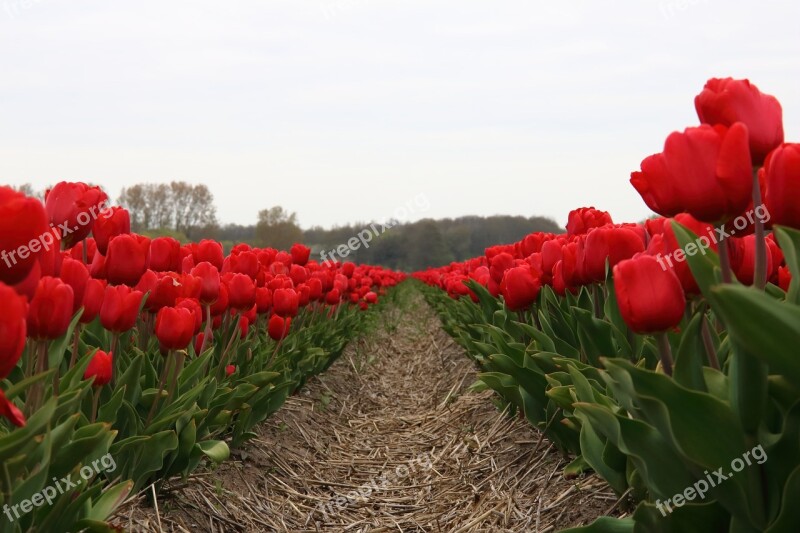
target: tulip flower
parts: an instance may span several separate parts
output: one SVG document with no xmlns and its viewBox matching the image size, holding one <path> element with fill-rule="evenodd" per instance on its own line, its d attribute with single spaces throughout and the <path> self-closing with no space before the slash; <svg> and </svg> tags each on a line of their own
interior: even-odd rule
<svg viewBox="0 0 800 533">
<path fill-rule="evenodd" d="M 747 80 L 722 79 L 712 78 L 705 85 L 704 89 L 695 99 L 695 107 L 700 121 L 704 124 L 715 125 L 719 124 L 729 127 L 740 121 L 746 125 L 749 135 L 749 145 L 754 167 L 760 165 L 771 150 L 783 143 L 784 135 L 782 120 L 782 109 L 778 100 L 773 96 L 761 93 L 758 88 Z"/>
<path fill-rule="evenodd" d="M 193 312 L 194 320 L 194 334 L 198 334 L 202 326 L 203 318 L 203 312 L 198 300 L 191 298 L 179 298 L 174 307 L 188 309 Z"/>
<path fill-rule="evenodd" d="M 2 389 L 0 389 L 0 415 L 10 421 L 14 425 L 18 427 L 24 427 L 26 423 L 23 413 L 10 401 L 6 397 Z"/>
<path fill-rule="evenodd" d="M 115 285 L 122 284 L 134 286 L 138 283 L 141 277 L 148 268 L 150 239 L 136 234 L 124 234 L 112 238 L 108 245 L 108 252 L 105 258 L 105 269 L 108 282 Z"/>
<path fill-rule="evenodd" d="M 796 143 L 789 144 L 787 143 L 777 148 L 767 156 L 764 166 L 759 171 L 759 177 L 763 178 L 766 187 L 765 204 L 770 218 L 770 222 L 774 225 L 783 225 L 800 229 L 800 144 Z"/>
<path fill-rule="evenodd" d="M 84 310 L 79 320 L 83 324 L 91 322 L 96 318 L 99 313 L 103 303 L 106 289 L 106 286 L 102 280 L 94 279 L 88 279 L 86 285 L 83 297 L 83 306 Z"/>
<path fill-rule="evenodd" d="M 500 285 L 500 290 L 506 305 L 511 311 L 520 311 L 529 308 L 536 299 L 541 286 L 539 277 L 530 266 L 520 266 L 509 269 L 504 275 Z"/>
<path fill-rule="evenodd" d="M 290 252 L 292 260 L 294 264 L 302 267 L 306 265 L 309 259 L 311 251 L 309 248 L 301 244 L 296 243 L 291 247 Z"/>
<path fill-rule="evenodd" d="M 115 206 L 101 211 L 94 223 L 92 231 L 98 250 L 101 254 L 106 255 L 109 242 L 113 237 L 124 234 L 129 234 L 131 230 L 130 216 L 128 211 L 124 208 Z"/>
<path fill-rule="evenodd" d="M 334 288 L 326 294 L 325 299 L 326 304 L 333 306 L 337 305 L 341 299 L 341 292 L 338 288 Z M 276 314 L 277 312 L 277 306 L 276 309 Z"/>
<path fill-rule="evenodd" d="M 203 305 L 208 305 L 214 303 L 219 296 L 220 288 L 220 277 L 219 272 L 215 266 L 208 262 L 201 262 L 191 270 L 191 274 L 201 280 L 201 286 L 199 299 Z"/>
<path fill-rule="evenodd" d="M 229 305 L 234 309 L 241 311 L 249 310 L 256 302 L 256 288 L 252 278 L 244 274 L 229 274 L 225 275 L 225 280 L 228 290 Z"/>
<path fill-rule="evenodd" d="M 74 315 L 80 308 L 83 304 L 83 300 L 86 286 L 90 278 L 89 270 L 83 263 L 70 257 L 66 257 L 63 261 L 60 272 L 60 279 L 72 288 L 74 297 L 72 314 Z"/>
<path fill-rule="evenodd" d="M 159 237 L 152 240 L 150 244 L 150 269 L 156 272 L 177 272 L 181 271 L 182 260 L 181 253 L 181 246 L 179 241 L 171 237 Z"/>
<path fill-rule="evenodd" d="M 187 308 L 169 307 L 163 307 L 156 316 L 155 333 L 163 350 L 181 350 L 186 348 L 191 341 L 195 330 L 195 317 L 193 311 Z"/>
<path fill-rule="evenodd" d="M 632 257 L 637 253 L 643 252 L 645 248 L 643 234 L 636 228 L 629 226 L 611 226 L 600 228 L 595 228 L 588 232 L 583 239 L 581 247 L 579 242 L 578 267 L 584 282 L 602 282 L 606 276 L 606 261 L 611 268 L 621 261 Z"/>
<path fill-rule="evenodd" d="M 0 324 L 0 379 L 7 377 L 19 360 L 23 351 L 26 340 L 26 328 L 27 304 L 25 298 L 19 295 L 7 285 L 0 283 Z"/>
<path fill-rule="evenodd" d="M 205 261 L 210 263 L 219 270 L 222 269 L 224 260 L 222 247 L 220 243 L 212 240 L 201 240 L 200 242 L 192 247 L 192 251 L 195 265 Z"/>
<path fill-rule="evenodd" d="M 87 237 L 92 231 L 95 221 L 108 199 L 107 195 L 98 187 L 93 187 L 81 182 L 60 182 L 46 192 L 45 207 L 51 223 L 59 229 L 64 248 L 68 249 Z"/>
<path fill-rule="evenodd" d="M 125 285 L 118 285 L 116 286 L 108 285 L 105 291 L 103 302 L 100 309 L 100 320 L 103 327 L 108 330 L 117 333 L 123 333 L 133 328 L 139 313 L 143 293 L 132 289 Z"/>
<path fill-rule="evenodd" d="M 369 304 L 373 304 L 377 303 L 378 299 L 378 295 L 375 292 L 371 291 L 367 293 L 366 293 L 364 297 L 364 301 L 365 301 Z"/>
<path fill-rule="evenodd" d="M 113 354 L 110 352 L 105 352 L 101 350 L 97 350 L 90 361 L 84 374 L 84 380 L 88 380 L 94 378 L 92 385 L 94 387 L 101 387 L 109 383 L 112 377 L 112 368 Z"/>
<path fill-rule="evenodd" d="M 276 289 L 273 293 L 273 310 L 276 315 L 286 318 L 295 316 L 297 314 L 299 305 L 299 297 L 294 289 Z M 338 303 L 338 293 L 336 299 L 334 303 Z"/>
<path fill-rule="evenodd" d="M 791 281 L 791 273 L 787 266 L 780 266 L 778 273 L 778 284 L 781 289 L 788 292 Z"/>
<path fill-rule="evenodd" d="M 268 334 L 274 341 L 279 341 L 288 335 L 291 323 L 291 317 L 284 318 L 276 314 L 271 316 L 268 323 Z"/>
<path fill-rule="evenodd" d="M 654 257 L 641 254 L 634 258 L 622 261 L 613 268 L 614 288 L 622 316 L 628 326 L 636 333 L 655 333 L 670 329 L 678 325 L 683 317 L 686 302 L 680 282 L 675 274 L 670 269 L 664 269 Z"/>
<path fill-rule="evenodd" d="M 74 294 L 71 287 L 58 278 L 48 277 L 43 277 L 39 282 L 37 289 L 28 309 L 27 322 L 28 334 L 32 339 L 47 340 L 55 340 L 66 333 L 72 317 L 74 298 Z"/>
<path fill-rule="evenodd" d="M 11 285 L 19 283 L 26 279 L 37 262 L 38 256 L 47 248 L 57 248 L 56 237 L 53 231 L 48 225 L 48 220 L 42 203 L 37 199 L 28 197 L 6 186 L 0 186 L 0 282 Z"/>
<path fill-rule="evenodd" d="M 230 376 L 236 372 L 236 366 L 234 365 L 228 365 L 225 367 L 226 375 L 229 376 Z"/>
<path fill-rule="evenodd" d="M 598 210 L 593 207 L 587 208 L 581 208 L 570 211 L 567 224 L 567 232 L 568 236 L 582 235 L 588 233 L 591 229 L 605 226 L 613 223 L 609 212 Z"/>
<path fill-rule="evenodd" d="M 641 171 L 632 172 L 630 182 L 639 193 L 649 208 L 663 216 L 672 216 L 686 211 L 698 220 L 715 224 L 724 222 L 742 213 L 750 203 L 752 190 L 752 169 L 749 150 L 747 128 L 740 122 L 729 127 L 704 125 L 686 129 L 683 133 L 674 132 L 668 136 L 662 153 L 649 156 L 641 162 Z"/>
</svg>

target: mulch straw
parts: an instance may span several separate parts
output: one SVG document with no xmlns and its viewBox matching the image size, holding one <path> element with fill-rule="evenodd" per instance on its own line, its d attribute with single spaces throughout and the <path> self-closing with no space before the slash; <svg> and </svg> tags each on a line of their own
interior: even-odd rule
<svg viewBox="0 0 800 533">
<path fill-rule="evenodd" d="M 605 483 L 594 475 L 568 480 L 561 473 L 568 460 L 522 418 L 496 410 L 491 391 L 474 393 L 467 390 L 477 377 L 473 364 L 441 329 L 437 318 L 417 294 L 407 308 L 384 313 L 385 327 L 348 347 L 342 357 L 323 375 L 314 379 L 258 430 L 259 435 L 217 469 L 198 472 L 186 480 L 169 480 L 159 495 L 157 511 L 147 490 L 120 509 L 114 522 L 129 531 L 224 532 L 416 532 L 546 532 L 591 522 L 595 517 L 617 511 L 619 499 Z"/>
</svg>

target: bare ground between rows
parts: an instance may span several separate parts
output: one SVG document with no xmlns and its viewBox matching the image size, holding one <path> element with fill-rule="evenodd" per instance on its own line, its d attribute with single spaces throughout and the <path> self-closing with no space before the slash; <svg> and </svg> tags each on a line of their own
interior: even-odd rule
<svg viewBox="0 0 800 533">
<path fill-rule="evenodd" d="M 385 311 L 378 331 L 348 346 L 341 358 L 323 375 L 313 379 L 273 417 L 258 428 L 258 436 L 218 468 L 197 473 L 186 480 L 170 480 L 157 498 L 158 512 L 143 494 L 122 507 L 114 522 L 129 531 L 288 532 L 494 532 L 551 531 L 587 523 L 614 510 L 617 499 L 608 486 L 596 476 L 567 480 L 560 474 L 567 461 L 523 419 L 510 417 L 494 408 L 490 391 L 475 393 L 466 390 L 475 380 L 475 369 L 460 347 L 441 329 L 439 320 L 416 292 L 404 304 Z"/>
</svg>

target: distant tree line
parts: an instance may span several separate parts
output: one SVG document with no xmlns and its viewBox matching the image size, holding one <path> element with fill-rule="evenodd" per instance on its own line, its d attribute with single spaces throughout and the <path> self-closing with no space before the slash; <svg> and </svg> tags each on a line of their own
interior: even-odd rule
<svg viewBox="0 0 800 533">
<path fill-rule="evenodd" d="M 189 239 L 194 239 L 214 232 L 218 226 L 213 196 L 207 186 L 202 184 L 194 185 L 181 181 L 174 181 L 169 184 L 142 183 L 123 188 L 117 202 L 129 210 L 132 230 L 139 232 L 150 230 L 168 230 L 184 235 Z"/>
</svg>

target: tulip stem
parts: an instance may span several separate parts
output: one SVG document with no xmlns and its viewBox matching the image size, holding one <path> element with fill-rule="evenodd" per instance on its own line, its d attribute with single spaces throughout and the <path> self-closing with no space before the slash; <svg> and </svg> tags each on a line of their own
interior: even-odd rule
<svg viewBox="0 0 800 533">
<path fill-rule="evenodd" d="M 657 335 L 660 357 L 664 373 L 669 376 L 673 376 L 673 363 L 672 352 L 668 337 L 666 332 L 662 332 Z"/>
<path fill-rule="evenodd" d="M 708 323 L 705 317 L 702 317 L 701 330 L 702 339 L 706 352 L 709 364 L 710 367 L 719 370 L 720 368 L 718 357 L 711 335 Z"/>
<path fill-rule="evenodd" d="M 149 425 L 155 412 L 166 383 L 169 371 L 170 364 L 172 360 L 172 352 L 170 351 L 165 359 L 164 366 L 159 380 L 158 391 L 154 399 L 149 413 L 145 423 L 145 427 Z"/>
<path fill-rule="evenodd" d="M 95 387 L 92 403 L 92 412 L 91 416 L 90 423 L 95 423 L 97 414 L 100 396 L 103 387 Z"/>
<path fill-rule="evenodd" d="M 120 333 L 116 331 L 112 333 L 112 337 L 110 345 L 109 353 L 116 354 L 116 349 L 120 335 Z M 112 360 L 112 366 L 111 383 L 112 387 L 116 385 L 117 371 L 117 366 L 116 362 L 119 357 L 114 357 Z"/>
<path fill-rule="evenodd" d="M 733 278 L 731 269 L 730 258 L 728 252 L 727 238 L 723 237 L 719 241 L 718 245 L 719 253 L 720 265 L 722 272 L 722 278 L 724 283 L 731 283 Z"/>
<path fill-rule="evenodd" d="M 767 277 L 767 250 L 764 226 L 764 222 L 759 217 L 755 217 L 755 255 L 754 278 L 753 285 L 760 290 L 764 290 L 766 285 Z M 752 193 L 754 210 L 758 209 L 762 204 L 761 190 L 758 178 L 758 170 L 754 168 Z"/>
<path fill-rule="evenodd" d="M 206 344 L 208 344 L 210 336 L 213 334 L 212 329 L 212 323 L 211 308 L 210 304 L 206 304 L 205 309 L 206 317 L 206 322 L 204 331 L 203 335 L 203 340 L 201 344 L 200 349 L 196 356 L 200 356 L 203 352 L 205 348 Z"/>
<path fill-rule="evenodd" d="M 71 353 L 70 363 L 68 368 L 70 369 L 74 367 L 77 361 L 77 356 L 79 348 L 79 341 L 82 328 L 83 325 L 79 323 L 76 327 L 74 331 L 74 336 L 72 354 Z"/>
</svg>

